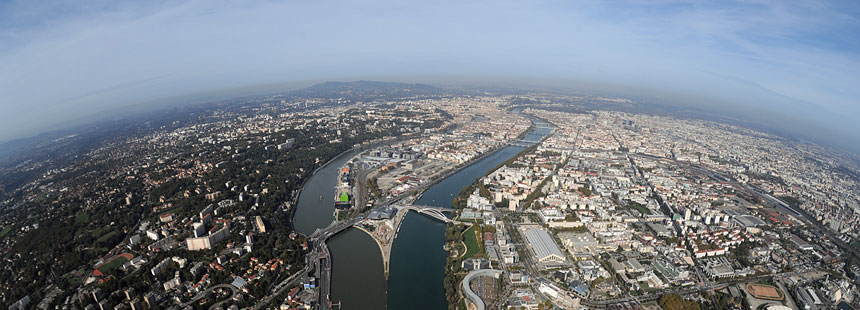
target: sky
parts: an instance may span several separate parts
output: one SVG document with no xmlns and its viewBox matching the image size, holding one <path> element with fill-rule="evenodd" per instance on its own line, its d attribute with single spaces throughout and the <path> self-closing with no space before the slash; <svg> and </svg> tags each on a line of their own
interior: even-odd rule
<svg viewBox="0 0 860 310">
<path fill-rule="evenodd" d="M 439 81 L 451 76 L 461 79 L 492 77 L 522 81 L 551 80 L 576 86 L 577 80 L 632 87 L 677 95 L 692 106 L 705 102 L 740 113 L 779 113 L 802 129 L 813 128 L 860 144 L 860 13 L 860 4 L 853 1 L 606 1 L 326 1 L 0 1 L 0 141 L 25 137 L 91 116 L 150 104 L 155 100 L 258 85 L 308 81 L 361 79 Z"/>
</svg>

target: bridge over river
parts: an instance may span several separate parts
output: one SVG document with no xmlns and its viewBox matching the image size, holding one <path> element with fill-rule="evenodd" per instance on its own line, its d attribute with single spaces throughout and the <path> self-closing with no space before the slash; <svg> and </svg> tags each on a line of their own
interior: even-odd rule
<svg viewBox="0 0 860 310">
<path fill-rule="evenodd" d="M 326 242 L 331 237 L 349 228 L 354 227 L 370 235 L 379 247 L 382 255 L 386 279 L 388 277 L 390 256 L 392 246 L 401 222 L 409 211 L 417 212 L 446 223 L 469 224 L 454 220 L 444 215 L 454 211 L 450 208 L 417 205 L 392 205 L 378 207 L 344 221 L 337 221 L 322 229 L 318 229 L 308 237 L 314 249 L 311 256 L 315 266 L 320 270 L 319 284 L 321 305 L 326 309 L 330 309 L 331 275 L 329 263 L 331 259 Z M 391 208 L 395 211 L 392 216 L 381 217 L 372 219 L 367 217 L 372 213 L 391 214 Z"/>
<path fill-rule="evenodd" d="M 323 229 L 319 229 L 313 233 L 310 237 L 312 241 L 324 244 L 327 239 L 351 227 L 354 227 L 370 235 L 377 244 L 381 252 L 386 276 L 388 276 L 390 255 L 392 246 L 400 225 L 408 212 L 411 211 L 426 215 L 432 218 L 446 223 L 465 224 L 472 224 L 454 220 L 445 215 L 445 213 L 451 213 L 454 209 L 440 207 L 417 205 L 395 205 L 375 208 L 363 214 L 345 221 L 335 222 Z M 368 215 L 373 213 L 390 214 L 393 208 L 393 216 L 376 218 L 369 218 Z"/>
</svg>

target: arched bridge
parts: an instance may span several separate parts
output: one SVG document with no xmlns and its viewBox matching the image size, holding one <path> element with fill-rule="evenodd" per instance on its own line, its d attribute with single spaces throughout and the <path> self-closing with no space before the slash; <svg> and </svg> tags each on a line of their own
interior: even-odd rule
<svg viewBox="0 0 860 310">
<path fill-rule="evenodd" d="M 399 210 L 414 211 L 418 213 L 427 215 L 447 223 L 449 222 L 454 223 L 458 222 L 447 217 L 444 213 L 447 212 L 449 213 L 454 211 L 450 208 L 435 207 L 431 206 L 415 205 L 402 205 L 400 206 L 393 206 Z"/>
<path fill-rule="evenodd" d="M 394 208 L 398 210 L 414 211 L 423 214 L 425 214 L 444 222 L 458 223 L 458 221 L 454 221 L 443 214 L 453 212 L 453 209 L 440 207 L 417 205 L 395 205 Z M 310 237 L 313 239 L 322 239 L 324 240 L 364 220 L 357 218 L 353 218 L 345 221 L 337 221 L 333 222 L 326 227 L 321 229 L 317 229 Z"/>
</svg>

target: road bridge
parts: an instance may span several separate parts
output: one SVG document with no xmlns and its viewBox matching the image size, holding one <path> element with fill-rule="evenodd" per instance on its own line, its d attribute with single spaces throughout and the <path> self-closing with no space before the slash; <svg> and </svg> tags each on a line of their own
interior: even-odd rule
<svg viewBox="0 0 860 310">
<path fill-rule="evenodd" d="M 427 215 L 437 220 L 447 223 L 460 223 L 451 219 L 444 214 L 449 213 L 454 209 L 437 207 L 416 205 L 396 205 L 390 206 L 396 210 L 392 218 L 384 218 L 374 219 L 366 218 L 353 224 L 354 227 L 366 233 L 374 239 L 380 249 L 385 273 L 387 279 L 389 269 L 390 255 L 396 235 L 403 220 L 410 210 L 417 213 Z"/>
<path fill-rule="evenodd" d="M 534 140 L 530 142 L 526 141 L 515 140 L 513 141 L 509 141 L 505 143 L 506 145 L 511 146 L 525 147 L 529 147 L 535 144 Z"/>
<path fill-rule="evenodd" d="M 378 246 L 382 255 L 385 273 L 387 278 L 389 268 L 390 254 L 396 234 L 403 219 L 409 211 L 413 211 L 446 223 L 453 223 L 457 224 L 462 223 L 446 217 L 445 213 L 453 212 L 454 209 L 438 207 L 418 205 L 396 205 L 391 207 L 398 210 L 392 218 L 373 219 L 365 218 L 371 211 L 380 209 L 385 207 L 379 207 L 355 217 L 349 219 L 344 221 L 334 222 L 322 229 L 317 229 L 309 238 L 312 242 L 319 243 L 327 254 L 327 247 L 325 243 L 327 239 L 351 227 L 354 227 L 366 233 L 374 239 Z M 329 284 L 327 279 L 321 279 L 321 289 L 326 291 Z M 328 258 L 328 255 L 321 255 L 319 259 L 323 259 Z"/>
</svg>

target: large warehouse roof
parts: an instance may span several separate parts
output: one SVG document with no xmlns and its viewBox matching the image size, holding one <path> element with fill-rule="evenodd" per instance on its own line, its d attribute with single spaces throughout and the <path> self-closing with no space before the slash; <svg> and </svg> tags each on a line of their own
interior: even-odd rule
<svg viewBox="0 0 860 310">
<path fill-rule="evenodd" d="M 545 230 L 538 228 L 532 228 L 525 231 L 525 236 L 529 244 L 535 253 L 539 261 L 551 260 L 556 261 L 563 261 L 565 257 L 564 255 L 557 246 L 551 237 Z"/>
</svg>

